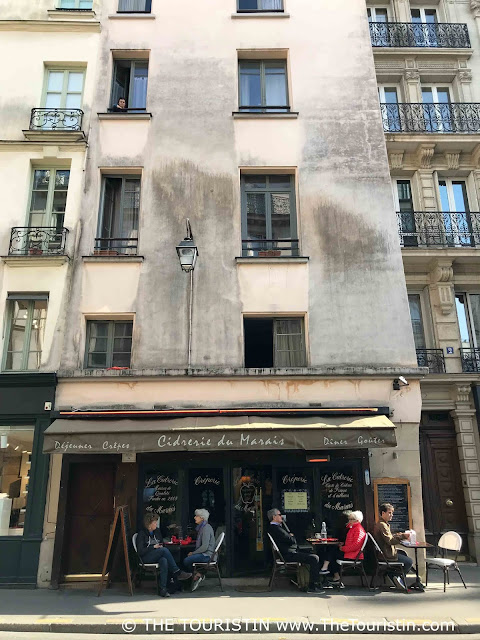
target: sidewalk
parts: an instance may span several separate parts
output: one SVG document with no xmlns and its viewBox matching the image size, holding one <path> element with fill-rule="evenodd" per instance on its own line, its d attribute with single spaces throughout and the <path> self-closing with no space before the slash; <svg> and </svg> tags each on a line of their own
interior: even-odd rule
<svg viewBox="0 0 480 640">
<path fill-rule="evenodd" d="M 246 587 L 232 585 L 233 580 L 224 580 L 225 592 L 221 592 L 214 578 L 206 580 L 195 593 L 179 593 L 167 599 L 157 597 L 152 582 L 145 582 L 132 598 L 124 587 L 112 587 L 96 597 L 96 591 L 80 589 L 51 590 L 1 589 L 0 594 L 0 631 L 49 632 L 107 634 L 127 632 L 165 634 L 245 632 L 264 634 L 271 631 L 314 633 L 349 632 L 394 633 L 431 632 L 480 633 L 480 567 L 468 564 L 460 566 L 468 588 L 464 589 L 458 577 L 453 575 L 444 595 L 440 572 L 436 571 L 425 593 L 412 592 L 407 594 L 385 588 L 373 592 L 353 586 L 340 590 L 327 590 L 325 595 L 300 593 L 282 577 L 273 592 L 264 591 L 267 580 L 255 579 Z M 438 628 L 440 623 L 449 623 L 448 627 Z"/>
</svg>

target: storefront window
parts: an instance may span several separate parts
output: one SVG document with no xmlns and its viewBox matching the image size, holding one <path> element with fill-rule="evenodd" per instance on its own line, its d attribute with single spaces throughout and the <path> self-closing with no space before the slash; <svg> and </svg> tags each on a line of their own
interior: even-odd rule
<svg viewBox="0 0 480 640">
<path fill-rule="evenodd" d="M 178 472 L 174 471 L 162 472 L 157 469 L 146 470 L 143 491 L 143 513 L 150 512 L 158 514 L 160 522 L 160 529 L 163 537 L 169 538 L 173 535 L 182 536 L 181 525 L 181 514 L 179 508 L 179 481 Z"/>
<path fill-rule="evenodd" d="M 34 430 L 30 427 L 0 427 L 0 536 L 23 535 L 26 514 Z"/>
<path fill-rule="evenodd" d="M 315 509 L 313 486 L 313 474 L 312 469 L 292 467 L 286 467 L 277 469 L 277 482 L 279 491 L 280 503 L 278 507 L 285 516 L 288 528 L 296 535 L 301 542 L 315 533 L 315 531 L 320 531 L 320 522 L 317 523 L 318 515 Z"/>
<path fill-rule="evenodd" d="M 189 470 L 189 498 L 190 512 L 188 515 L 190 527 L 194 528 L 193 518 L 194 510 L 202 508 L 208 510 L 210 514 L 209 521 L 214 530 L 216 538 L 220 532 L 225 531 L 225 506 L 224 493 L 223 468 L 198 468 Z"/>
</svg>

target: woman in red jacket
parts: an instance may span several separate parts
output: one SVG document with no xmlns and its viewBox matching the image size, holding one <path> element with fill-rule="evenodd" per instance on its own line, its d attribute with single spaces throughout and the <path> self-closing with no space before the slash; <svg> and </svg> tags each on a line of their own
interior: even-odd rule
<svg viewBox="0 0 480 640">
<path fill-rule="evenodd" d="M 330 562 L 334 562 L 342 557 L 339 552 L 343 552 L 343 559 L 353 559 L 357 558 L 358 554 L 361 549 L 366 536 L 366 533 L 361 524 L 363 520 L 363 513 L 360 511 L 347 512 L 348 520 L 345 544 L 341 543 L 338 550 L 333 546 L 334 551 L 333 556 L 325 560 L 319 573 L 325 575 L 330 572 L 329 567 Z M 336 586 L 341 586 L 339 574 L 337 570 L 333 575 L 332 585 Z M 359 559 L 364 559 L 363 553 L 361 553 Z"/>
</svg>

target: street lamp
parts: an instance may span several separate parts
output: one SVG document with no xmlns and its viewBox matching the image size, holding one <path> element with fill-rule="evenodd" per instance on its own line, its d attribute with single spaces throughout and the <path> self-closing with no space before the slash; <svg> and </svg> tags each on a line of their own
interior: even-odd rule
<svg viewBox="0 0 480 640">
<path fill-rule="evenodd" d="M 192 330 L 193 300 L 193 273 L 198 255 L 198 249 L 194 242 L 190 222 L 188 218 L 186 220 L 186 237 L 179 244 L 176 248 L 177 254 L 179 258 L 181 269 L 185 272 L 190 274 L 189 304 L 188 327 L 188 348 L 187 365 L 189 369 L 191 364 Z"/>
</svg>

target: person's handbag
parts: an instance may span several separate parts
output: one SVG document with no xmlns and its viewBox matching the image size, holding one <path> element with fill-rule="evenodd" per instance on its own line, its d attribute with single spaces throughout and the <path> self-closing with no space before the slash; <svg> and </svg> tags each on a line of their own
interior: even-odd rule
<svg viewBox="0 0 480 640">
<path fill-rule="evenodd" d="M 307 591 L 310 583 L 310 566 L 308 565 L 300 564 L 297 569 L 297 581 L 298 589 L 302 591 Z"/>
</svg>

